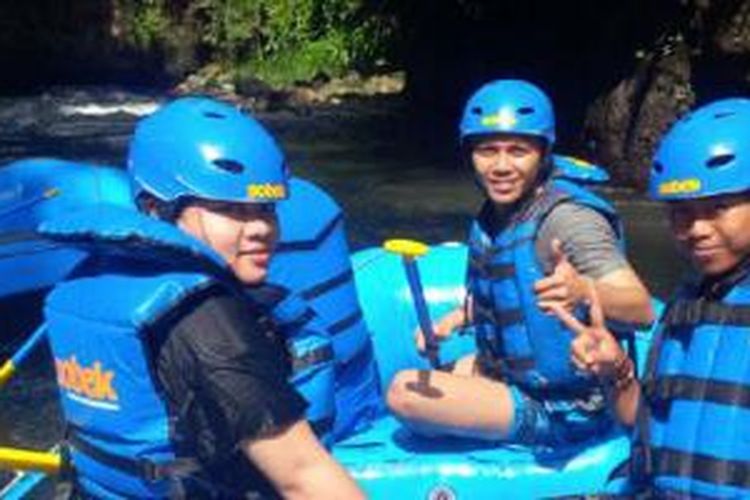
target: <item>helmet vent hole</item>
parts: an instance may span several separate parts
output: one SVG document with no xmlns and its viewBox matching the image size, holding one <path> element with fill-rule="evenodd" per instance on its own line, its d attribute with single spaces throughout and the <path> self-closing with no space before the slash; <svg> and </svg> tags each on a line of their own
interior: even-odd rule
<svg viewBox="0 0 750 500">
<path fill-rule="evenodd" d="M 655 162 L 652 166 L 653 171 L 660 174 L 661 173 L 665 170 L 664 169 L 663 165 L 659 162 Z"/>
<path fill-rule="evenodd" d="M 526 107 L 522 107 L 517 110 L 518 114 L 523 115 L 529 115 L 534 113 L 535 109 L 534 108 L 529 106 L 524 106 Z"/>
<path fill-rule="evenodd" d="M 735 154 L 724 154 L 722 155 L 718 155 L 713 157 L 706 162 L 706 166 L 710 168 L 718 168 L 726 165 L 732 162 L 735 158 Z"/>
<path fill-rule="evenodd" d="M 244 166 L 240 163 L 234 160 L 228 159 L 218 159 L 211 162 L 216 166 L 223 170 L 233 174 L 241 174 L 244 170 Z"/>
<path fill-rule="evenodd" d="M 736 113 L 733 111 L 724 111 L 722 112 L 718 112 L 714 114 L 714 119 L 720 119 L 728 117 L 733 115 Z"/>
<path fill-rule="evenodd" d="M 208 111 L 203 113 L 204 116 L 208 118 L 215 119 L 225 119 L 226 117 L 224 114 L 216 112 L 215 112 Z"/>
<path fill-rule="evenodd" d="M 475 107 L 471 108 L 471 113 L 475 115 L 481 115 L 482 113 L 482 108 L 480 107 Z"/>
</svg>

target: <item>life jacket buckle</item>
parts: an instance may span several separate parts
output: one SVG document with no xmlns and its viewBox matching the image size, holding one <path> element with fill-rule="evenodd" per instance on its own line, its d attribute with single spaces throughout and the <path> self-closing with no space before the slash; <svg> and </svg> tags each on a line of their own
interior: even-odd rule
<svg viewBox="0 0 750 500">
<path fill-rule="evenodd" d="M 169 476 L 168 469 L 146 458 L 141 458 L 136 461 L 141 472 L 141 477 L 145 480 L 151 482 L 156 482 L 164 479 Z"/>
</svg>

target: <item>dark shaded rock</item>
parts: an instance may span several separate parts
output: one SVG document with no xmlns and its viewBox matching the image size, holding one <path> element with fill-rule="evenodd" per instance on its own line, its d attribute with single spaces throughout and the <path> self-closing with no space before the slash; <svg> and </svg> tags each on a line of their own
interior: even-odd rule
<svg viewBox="0 0 750 500">
<path fill-rule="evenodd" d="M 276 90 L 264 82 L 247 74 L 237 75 L 234 82 L 234 86 L 236 93 L 250 101 L 249 106 L 253 109 L 260 111 L 272 111 L 282 109 L 285 105 L 288 98 L 288 94 L 282 91 Z"/>
<path fill-rule="evenodd" d="M 584 141 L 598 163 L 609 166 L 611 172 L 618 183 L 644 188 L 648 179 L 648 169 L 654 149 L 663 133 L 676 118 L 692 106 L 694 98 L 690 83 L 691 65 L 688 47 L 681 37 L 667 39 L 662 46 L 641 58 L 633 74 L 616 85 L 613 90 L 597 99 L 589 108 L 583 130 Z"/>
</svg>

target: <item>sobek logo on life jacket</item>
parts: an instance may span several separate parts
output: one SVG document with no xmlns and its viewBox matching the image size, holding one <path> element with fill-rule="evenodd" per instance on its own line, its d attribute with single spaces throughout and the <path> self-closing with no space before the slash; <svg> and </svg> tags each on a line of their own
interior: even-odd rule
<svg viewBox="0 0 750 500">
<path fill-rule="evenodd" d="M 247 196 L 254 199 L 263 199 L 276 200 L 285 198 L 286 194 L 286 190 L 283 184 L 266 183 L 264 184 L 250 184 L 247 188 Z"/>
<path fill-rule="evenodd" d="M 74 354 L 69 359 L 55 359 L 55 365 L 58 383 L 61 388 L 66 391 L 69 397 L 83 404 L 109 410 L 119 410 L 118 395 L 113 386 L 114 372 L 110 370 L 103 370 L 101 362 L 95 360 L 91 366 L 81 366 Z"/>
</svg>

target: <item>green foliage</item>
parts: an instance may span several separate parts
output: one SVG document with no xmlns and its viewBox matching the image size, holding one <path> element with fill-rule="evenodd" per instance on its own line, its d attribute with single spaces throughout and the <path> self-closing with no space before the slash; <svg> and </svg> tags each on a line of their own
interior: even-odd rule
<svg viewBox="0 0 750 500">
<path fill-rule="evenodd" d="M 276 51 L 267 56 L 253 58 L 239 65 L 237 72 L 237 78 L 253 77 L 264 81 L 274 86 L 281 86 L 294 82 L 309 81 L 321 75 L 336 76 L 346 72 L 350 64 L 350 59 L 344 38 L 340 33 L 332 32 L 323 38 L 294 46 L 287 50 Z"/>
<path fill-rule="evenodd" d="M 175 2 L 164 0 L 118 0 L 126 26 L 127 40 L 138 48 L 149 49 L 179 44 L 176 33 L 186 32 L 179 27 L 189 26 L 199 45 L 194 50 L 200 50 L 207 62 L 218 62 L 236 69 L 241 76 L 250 74 L 276 86 L 302 80 L 309 80 L 320 75 L 337 76 L 355 67 L 366 67 L 372 65 L 387 52 L 390 30 L 387 19 L 367 10 L 366 0 L 183 0 Z"/>
<path fill-rule="evenodd" d="M 163 35 L 167 32 L 172 22 L 168 14 L 165 0 L 140 0 L 132 1 L 120 0 L 117 5 L 123 17 L 123 24 L 127 27 L 126 40 L 138 48 L 145 50 L 153 49 L 163 41 Z"/>
</svg>

